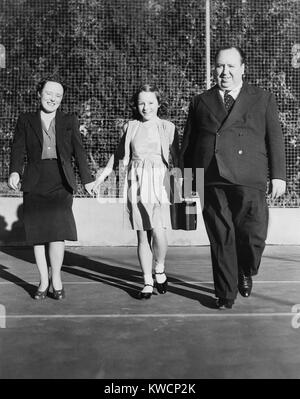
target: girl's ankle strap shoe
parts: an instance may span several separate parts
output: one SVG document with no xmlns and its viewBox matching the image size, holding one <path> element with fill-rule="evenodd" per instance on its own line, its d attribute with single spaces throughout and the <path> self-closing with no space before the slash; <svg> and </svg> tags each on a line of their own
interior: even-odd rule
<svg viewBox="0 0 300 399">
<path fill-rule="evenodd" d="M 156 279 L 156 285 L 157 291 L 161 294 L 165 294 L 167 292 L 168 288 L 168 280 L 166 275 L 165 272 L 155 272 L 155 275 L 162 275 L 164 274 L 166 278 L 164 282 L 162 283 L 158 283 Z"/>
<path fill-rule="evenodd" d="M 150 299 L 153 293 L 153 285 L 151 284 L 146 284 L 145 283 L 144 288 L 148 286 L 151 287 L 152 287 L 152 291 L 150 292 L 142 292 L 144 291 L 139 292 L 139 298 L 142 299 Z"/>
<path fill-rule="evenodd" d="M 61 290 L 55 290 L 53 287 L 53 295 L 54 299 L 59 300 L 63 299 L 64 297 L 65 299 L 65 291 L 63 287 Z"/>
</svg>

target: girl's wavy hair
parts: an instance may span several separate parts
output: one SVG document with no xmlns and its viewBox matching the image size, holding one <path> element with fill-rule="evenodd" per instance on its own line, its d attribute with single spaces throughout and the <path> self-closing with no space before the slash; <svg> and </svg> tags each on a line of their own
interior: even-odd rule
<svg viewBox="0 0 300 399">
<path fill-rule="evenodd" d="M 132 114 L 133 119 L 141 120 L 142 118 L 138 110 L 138 98 L 140 93 L 143 92 L 150 92 L 154 93 L 157 99 L 159 105 L 158 112 L 158 117 L 167 116 L 168 112 L 168 103 L 164 97 L 163 93 L 156 87 L 158 86 L 148 84 L 144 84 L 140 86 L 139 86 L 131 98 L 129 103 L 132 113 Z"/>
<path fill-rule="evenodd" d="M 47 82 L 52 82 L 59 83 L 63 88 L 65 94 L 66 88 L 67 88 L 65 83 L 61 77 L 57 74 L 51 74 L 42 78 L 38 84 L 36 90 L 37 94 L 41 94 L 43 89 L 45 86 Z"/>
</svg>

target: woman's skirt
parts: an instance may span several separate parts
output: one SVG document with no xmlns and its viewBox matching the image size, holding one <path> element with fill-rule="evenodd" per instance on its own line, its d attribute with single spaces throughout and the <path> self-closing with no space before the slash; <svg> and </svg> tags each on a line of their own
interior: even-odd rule
<svg viewBox="0 0 300 399">
<path fill-rule="evenodd" d="M 33 245 L 43 244 L 49 242 L 69 240 L 73 241 L 77 241 L 77 234 L 75 222 L 72 210 L 73 197 L 71 189 L 66 182 L 60 165 L 58 160 L 54 159 L 48 160 L 41 160 L 39 181 L 33 190 L 23 194 L 24 208 L 24 224 L 27 243 Z"/>
</svg>

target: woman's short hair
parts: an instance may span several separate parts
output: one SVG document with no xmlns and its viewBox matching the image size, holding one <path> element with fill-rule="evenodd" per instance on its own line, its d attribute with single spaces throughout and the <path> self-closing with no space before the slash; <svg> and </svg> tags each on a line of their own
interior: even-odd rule
<svg viewBox="0 0 300 399">
<path fill-rule="evenodd" d="M 135 119 L 142 119 L 142 117 L 139 112 L 138 109 L 138 98 L 140 93 L 143 92 L 150 92 L 154 93 L 157 99 L 158 103 L 160 107 L 158 109 L 158 116 L 166 116 L 167 114 L 168 108 L 168 104 L 162 92 L 158 89 L 156 85 L 146 84 L 144 84 L 139 86 L 132 96 L 129 104 L 132 112 L 132 117 Z"/>
<path fill-rule="evenodd" d="M 36 88 L 37 93 L 41 94 L 43 89 L 45 86 L 47 82 L 53 82 L 58 83 L 63 87 L 64 93 L 66 90 L 66 85 L 62 78 L 57 74 L 49 74 L 41 79 L 37 86 L 37 90 Z"/>
</svg>

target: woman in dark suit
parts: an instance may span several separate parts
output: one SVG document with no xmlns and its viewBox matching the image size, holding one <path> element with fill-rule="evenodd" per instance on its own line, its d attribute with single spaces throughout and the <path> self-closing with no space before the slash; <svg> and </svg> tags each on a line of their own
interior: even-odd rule
<svg viewBox="0 0 300 399">
<path fill-rule="evenodd" d="M 8 184 L 10 188 L 17 190 L 22 176 L 22 185 L 24 208 L 24 223 L 27 243 L 33 245 L 35 258 L 40 274 L 40 284 L 34 296 L 38 300 L 46 298 L 49 288 L 49 276 L 46 255 L 46 246 L 48 247 L 52 278 L 53 295 L 55 299 L 64 299 L 65 293 L 61 279 L 61 270 L 64 254 L 65 240 L 77 240 L 77 232 L 72 209 L 73 197 L 72 193 L 76 188 L 75 176 L 71 162 L 73 155 L 78 165 L 81 179 L 89 193 L 93 185 L 93 179 L 90 174 L 84 149 L 78 128 L 77 116 L 65 114 L 58 110 L 64 95 L 64 85 L 58 76 L 49 76 L 41 81 L 38 86 L 37 91 L 40 102 L 40 108 L 37 112 L 21 114 L 18 119 L 12 147 L 9 179 Z M 25 154 L 27 159 L 27 163 L 23 172 Z"/>
</svg>

